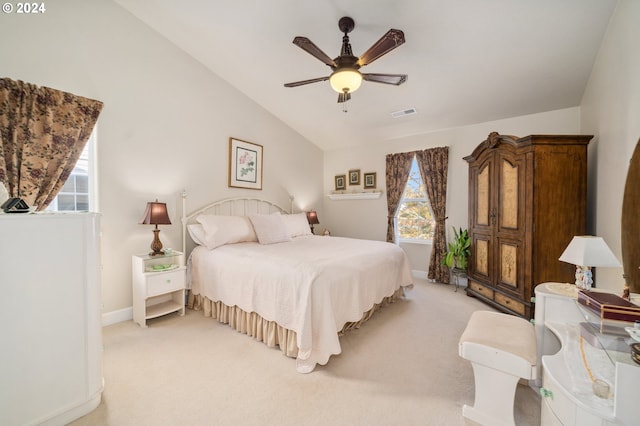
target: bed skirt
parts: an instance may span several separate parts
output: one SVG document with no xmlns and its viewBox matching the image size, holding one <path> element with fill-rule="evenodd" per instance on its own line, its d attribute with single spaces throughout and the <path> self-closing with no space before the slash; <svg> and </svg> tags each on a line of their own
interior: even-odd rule
<svg viewBox="0 0 640 426">
<path fill-rule="evenodd" d="M 228 306 L 219 301 L 213 301 L 201 295 L 195 295 L 190 292 L 188 299 L 188 308 L 197 311 L 202 310 L 205 317 L 210 317 L 221 323 L 227 324 L 237 331 L 252 337 L 270 347 L 278 346 L 284 355 L 294 358 L 298 356 L 297 337 L 296 332 L 285 328 L 272 321 L 266 320 L 254 312 L 247 312 L 236 306 Z M 357 328 L 372 317 L 374 313 L 382 307 L 391 303 L 404 296 L 404 287 L 400 287 L 390 296 L 384 298 L 363 314 L 360 320 L 353 322 L 347 322 L 338 333 L 339 336 L 352 329 Z"/>
</svg>

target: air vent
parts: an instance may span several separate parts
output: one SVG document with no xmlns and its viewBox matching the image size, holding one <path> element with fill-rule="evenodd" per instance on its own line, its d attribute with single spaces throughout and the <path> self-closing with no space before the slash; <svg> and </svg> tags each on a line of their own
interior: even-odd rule
<svg viewBox="0 0 640 426">
<path fill-rule="evenodd" d="M 407 108 L 407 109 L 396 111 L 391 113 L 392 118 L 397 118 L 416 114 L 417 110 L 414 108 Z"/>
</svg>

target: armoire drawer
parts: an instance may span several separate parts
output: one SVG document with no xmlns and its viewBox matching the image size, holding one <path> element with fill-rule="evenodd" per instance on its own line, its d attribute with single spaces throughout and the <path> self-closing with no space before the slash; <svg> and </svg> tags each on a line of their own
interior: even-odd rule
<svg viewBox="0 0 640 426">
<path fill-rule="evenodd" d="M 494 292 L 493 290 L 474 281 L 470 280 L 469 279 L 468 285 L 472 290 L 477 292 L 488 298 L 492 299 L 494 296 Z"/>
<path fill-rule="evenodd" d="M 515 312 L 521 315 L 525 315 L 525 307 L 523 303 L 512 298 L 506 296 L 500 293 L 495 293 L 494 301 L 510 310 Z"/>
</svg>

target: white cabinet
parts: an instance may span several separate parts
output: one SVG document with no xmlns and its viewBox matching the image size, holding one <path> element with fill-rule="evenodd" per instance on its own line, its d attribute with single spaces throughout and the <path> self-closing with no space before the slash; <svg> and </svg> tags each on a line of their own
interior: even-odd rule
<svg viewBox="0 0 640 426">
<path fill-rule="evenodd" d="M 64 425 L 93 410 L 100 403 L 103 387 L 102 358 L 99 215 L 94 213 L 39 213 L 35 214 L 0 214 L 0 284 L 2 291 L 0 302 L 0 316 L 2 349 L 0 353 L 0 425 L 29 425 L 33 424 Z"/>
<path fill-rule="evenodd" d="M 536 286 L 536 302 L 535 321 L 538 349 L 538 365 L 542 368 L 541 407 L 541 425 L 577 425 L 581 426 L 600 425 L 636 425 L 640 416 L 640 406 L 634 402 L 640 377 L 640 367 L 631 362 L 629 344 L 632 340 L 622 331 L 616 330 L 612 333 L 600 333 L 599 317 L 579 305 L 572 294 L 577 294 L 569 284 L 547 283 Z M 604 380 L 610 387 L 609 398 L 600 398 L 593 393 L 593 380 Z"/>
<path fill-rule="evenodd" d="M 147 255 L 133 255 L 132 260 L 133 300 L 133 315 L 134 321 L 143 327 L 147 327 L 146 320 L 178 311 L 181 316 L 185 314 L 185 276 L 184 257 L 183 253 L 174 251 L 170 254 L 153 256 Z"/>
</svg>

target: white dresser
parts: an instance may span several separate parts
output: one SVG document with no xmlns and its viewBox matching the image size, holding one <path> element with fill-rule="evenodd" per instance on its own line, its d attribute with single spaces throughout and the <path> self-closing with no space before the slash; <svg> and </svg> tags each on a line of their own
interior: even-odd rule
<svg viewBox="0 0 640 426">
<path fill-rule="evenodd" d="M 542 426 L 553 425 L 626 425 L 630 426 L 640 424 L 640 406 L 637 395 L 640 388 L 640 367 L 631 360 L 628 344 L 632 341 L 623 328 L 619 334 L 600 333 L 599 318 L 577 304 L 575 297 L 577 293 L 570 284 L 547 283 L 536 286 L 535 324 L 538 352 L 538 365 L 541 370 L 542 381 L 541 386 L 541 422 Z M 610 385 L 609 397 L 603 398 L 594 395 L 593 380 L 603 380 Z"/>
<path fill-rule="evenodd" d="M 94 213 L 43 213 L 39 214 L 0 214 L 0 284 L 2 291 L 0 302 L 0 316 L 2 349 L 0 353 L 0 425 L 63 425 L 93 410 L 100 403 L 103 386 L 102 359 L 99 215 Z"/>
</svg>

